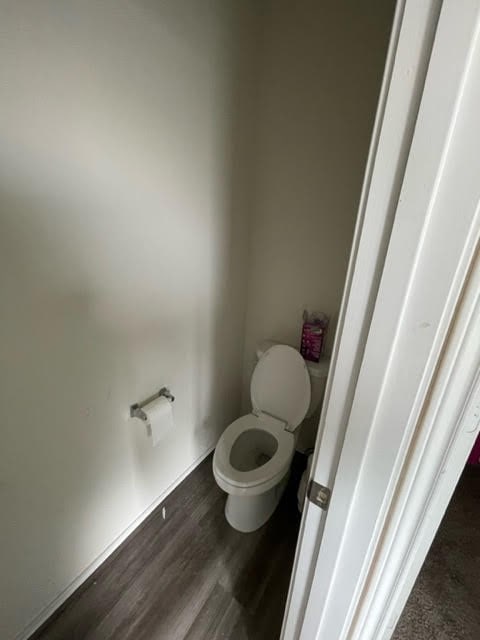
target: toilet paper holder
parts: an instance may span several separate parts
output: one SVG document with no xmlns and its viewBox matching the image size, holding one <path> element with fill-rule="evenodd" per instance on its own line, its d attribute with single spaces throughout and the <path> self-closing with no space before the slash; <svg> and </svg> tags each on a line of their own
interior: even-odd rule
<svg viewBox="0 0 480 640">
<path fill-rule="evenodd" d="M 130 417 L 138 418 L 145 422 L 148 420 L 146 413 L 143 410 L 143 408 L 155 400 L 160 397 L 165 397 L 172 402 L 176 399 L 175 398 L 167 387 L 162 387 L 159 391 L 146 399 L 139 403 L 132 404 L 130 407 Z"/>
</svg>

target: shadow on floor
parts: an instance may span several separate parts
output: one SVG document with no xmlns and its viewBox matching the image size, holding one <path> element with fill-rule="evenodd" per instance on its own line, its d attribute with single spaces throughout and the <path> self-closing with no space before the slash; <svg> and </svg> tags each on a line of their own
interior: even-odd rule
<svg viewBox="0 0 480 640">
<path fill-rule="evenodd" d="M 250 534 L 239 533 L 230 527 L 224 517 L 225 494 L 216 486 L 211 467 L 212 456 L 208 457 L 74 594 L 30 640 L 158 640 L 277 640 L 279 636 L 293 561 L 300 519 L 296 504 L 296 489 L 306 461 L 304 456 L 296 455 L 288 487 L 276 512 L 262 528 Z"/>
</svg>

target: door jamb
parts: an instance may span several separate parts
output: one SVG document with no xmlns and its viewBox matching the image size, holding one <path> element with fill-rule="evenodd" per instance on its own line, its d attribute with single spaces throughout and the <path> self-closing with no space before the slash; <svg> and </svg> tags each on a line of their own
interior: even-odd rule
<svg viewBox="0 0 480 640">
<path fill-rule="evenodd" d="M 478 5 L 472 0 L 465 7 L 468 11 L 456 11 L 455 0 L 446 0 L 439 27 L 442 34 L 435 47 L 427 97 L 420 114 L 419 134 L 412 148 L 413 160 L 400 205 L 401 210 L 393 250 L 389 252 L 388 275 L 383 278 L 380 294 L 384 299 L 374 317 L 371 339 L 376 341 L 364 352 L 370 363 L 361 374 L 363 389 L 358 394 L 356 412 L 352 420 L 357 428 L 347 441 L 347 453 L 342 455 L 343 471 L 359 456 L 358 447 L 365 442 L 364 456 L 359 461 L 361 477 L 357 478 L 356 472 L 347 473 L 342 480 L 344 493 L 327 520 L 328 549 L 322 548 L 322 572 L 315 571 L 316 585 L 309 604 L 309 621 L 304 627 L 305 637 L 317 637 L 319 633 L 338 638 L 372 638 L 372 635 L 351 635 L 352 627 L 364 588 L 370 589 L 372 560 L 382 541 L 385 521 L 406 457 L 418 419 L 423 419 L 423 412 L 439 362 L 452 337 L 451 318 L 459 309 L 459 290 L 469 279 L 478 241 L 479 221 L 476 184 L 472 179 L 475 136 L 468 137 L 480 89 L 477 83 L 470 86 L 470 96 L 463 113 L 469 116 L 459 125 L 467 154 L 457 156 L 451 136 L 457 121 L 457 108 L 465 89 L 464 79 L 470 71 L 472 51 L 478 39 Z M 444 198 L 437 211 L 436 202 L 449 148 L 454 149 L 450 165 L 450 193 L 462 196 L 460 200 Z M 435 333 L 429 337 L 416 331 L 417 321 L 430 314 L 435 322 Z M 402 380 L 413 404 L 405 402 L 393 383 L 398 377 Z M 397 270 L 398 256 L 405 256 L 403 276 Z M 379 348 L 385 361 L 388 377 L 375 352 Z M 351 505 L 344 504 L 347 490 L 353 492 Z M 408 415 L 407 428 L 398 430 L 407 411 Z M 464 381 L 463 393 L 470 391 L 471 380 Z M 415 377 L 410 375 L 409 363 L 413 363 Z M 405 353 L 407 357 L 392 358 L 395 353 Z M 381 383 L 381 394 L 377 399 L 379 375 Z M 404 238 L 410 238 L 410 246 L 404 247 Z M 402 304 L 397 320 L 392 316 Z M 479 361 L 474 359 L 472 365 L 474 373 Z M 470 429 L 470 444 L 474 437 L 474 430 Z M 351 571 L 358 575 L 359 579 L 352 580 Z M 371 404 L 365 404 L 365 390 Z M 438 104 L 439 93 L 446 98 Z M 340 545 L 340 554 L 331 552 Z M 433 326 L 424 322 L 418 328 Z M 369 487 L 375 497 L 369 500 Z M 373 410 L 373 423 L 368 419 Z M 335 599 L 341 595 L 342 605 Z M 388 455 L 381 458 L 386 447 Z M 358 524 L 363 528 L 359 537 Z M 386 420 L 390 414 L 396 419 Z M 346 508 L 348 519 L 343 517 Z"/>
<path fill-rule="evenodd" d="M 347 274 L 332 357 L 332 361 L 318 433 L 314 459 L 318 457 L 320 442 L 324 452 L 326 443 L 330 450 L 328 463 L 322 465 L 323 477 L 314 477 L 320 483 L 331 487 L 334 480 L 357 379 L 370 324 L 413 134 L 442 0 L 427 0 L 422 3 L 410 3 L 406 12 L 406 0 L 397 0 L 386 63 L 372 135 Z M 280 640 L 294 640 L 298 638 L 320 544 L 326 514 L 306 502 L 303 515 Z M 335 416 L 328 412 L 328 406 L 335 406 Z M 305 533 L 307 529 L 317 531 L 314 537 Z M 330 426 L 326 431 L 325 424 L 327 419 Z"/>
<path fill-rule="evenodd" d="M 370 571 L 350 631 L 349 639 L 356 640 L 363 638 L 385 639 L 391 636 L 433 540 L 478 433 L 480 422 L 480 299 L 480 252 L 477 247 L 458 305 L 454 320 L 437 367 L 425 407 L 405 459 L 400 479 Z"/>
</svg>

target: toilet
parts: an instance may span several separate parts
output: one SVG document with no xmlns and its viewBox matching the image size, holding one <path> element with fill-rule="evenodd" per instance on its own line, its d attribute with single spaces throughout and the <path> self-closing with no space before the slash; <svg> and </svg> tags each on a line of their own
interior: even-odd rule
<svg viewBox="0 0 480 640">
<path fill-rule="evenodd" d="M 216 482 L 228 495 L 225 508 L 226 519 L 232 527 L 242 532 L 251 532 L 262 526 L 274 512 L 286 486 L 300 426 L 305 417 L 313 412 L 319 402 L 318 396 L 312 404 L 311 374 L 303 358 L 297 350 L 287 345 L 267 341 L 258 351 L 259 359 L 252 375 L 250 388 L 252 405 L 252 412 L 237 419 L 228 426 L 218 441 L 213 458 L 213 471 Z"/>
</svg>

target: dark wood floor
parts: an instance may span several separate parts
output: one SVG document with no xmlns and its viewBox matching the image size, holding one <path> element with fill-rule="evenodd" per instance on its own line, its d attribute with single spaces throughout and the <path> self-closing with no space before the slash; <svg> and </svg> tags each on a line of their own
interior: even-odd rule
<svg viewBox="0 0 480 640">
<path fill-rule="evenodd" d="M 299 516 L 296 508 L 295 493 L 303 460 L 297 458 L 289 486 L 274 516 L 259 530 L 250 534 L 239 533 L 229 526 L 224 517 L 225 494 L 216 486 L 211 469 L 212 459 L 210 455 L 165 501 L 129 539 L 124 543 L 32 638 L 36 640 L 220 640 L 277 640 L 279 636 L 299 525 Z M 166 520 L 162 516 L 162 506 L 166 508 Z"/>
</svg>

